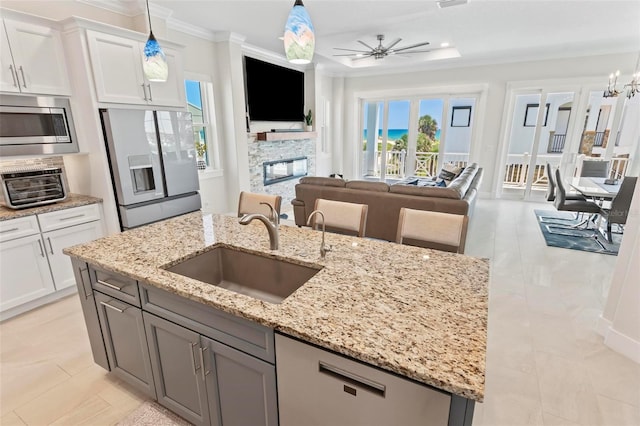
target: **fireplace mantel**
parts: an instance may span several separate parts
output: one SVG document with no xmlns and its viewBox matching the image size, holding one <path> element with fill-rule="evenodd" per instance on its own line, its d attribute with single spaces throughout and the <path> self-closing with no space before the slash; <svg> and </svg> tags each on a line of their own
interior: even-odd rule
<svg viewBox="0 0 640 426">
<path fill-rule="evenodd" d="M 257 134 L 257 140 L 262 141 L 270 141 L 289 140 L 293 140 L 312 139 L 317 137 L 317 132 L 261 132 Z"/>
</svg>

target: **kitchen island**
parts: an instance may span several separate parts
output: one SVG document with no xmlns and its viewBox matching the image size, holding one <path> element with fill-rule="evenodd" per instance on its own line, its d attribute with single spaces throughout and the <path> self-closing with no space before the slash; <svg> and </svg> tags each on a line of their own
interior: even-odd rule
<svg viewBox="0 0 640 426">
<path fill-rule="evenodd" d="M 470 423 L 474 401 L 483 401 L 487 326 L 489 265 L 487 260 L 461 255 L 333 234 L 326 234 L 327 243 L 333 247 L 324 260 L 319 257 L 321 232 L 285 226 L 280 226 L 280 250 L 270 251 L 266 228 L 256 221 L 246 226 L 239 225 L 237 218 L 196 212 L 64 250 L 79 268 L 76 276 L 81 287 L 83 264 L 107 274 L 114 273 L 139 283 L 143 309 L 147 295 L 159 290 L 234 317 L 241 318 L 262 327 L 446 392 L 465 401 L 468 412 L 464 424 Z M 319 269 L 307 282 L 280 303 L 271 303 L 199 281 L 166 270 L 184 261 L 219 246 L 228 247 Z M 118 312 L 124 310 L 123 304 L 115 307 Z M 203 360 L 199 365 L 205 379 Z M 81 297 L 88 293 L 86 282 Z M 194 360 L 194 374 L 199 367 Z M 147 332 L 147 339 L 154 337 Z"/>
</svg>

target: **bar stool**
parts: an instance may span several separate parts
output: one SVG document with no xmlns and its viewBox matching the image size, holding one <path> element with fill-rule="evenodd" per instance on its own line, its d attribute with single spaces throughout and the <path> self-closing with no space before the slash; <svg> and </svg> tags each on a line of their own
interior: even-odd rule
<svg viewBox="0 0 640 426">
<path fill-rule="evenodd" d="M 467 216 L 448 213 L 429 211 L 416 210 L 405 208 L 401 208 L 400 212 L 396 242 L 402 244 L 434 249 L 456 253 L 464 253 L 468 220 Z"/>
</svg>

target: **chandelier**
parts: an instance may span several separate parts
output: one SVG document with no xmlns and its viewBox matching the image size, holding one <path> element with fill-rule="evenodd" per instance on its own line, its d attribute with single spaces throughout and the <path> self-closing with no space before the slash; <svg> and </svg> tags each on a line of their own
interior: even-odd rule
<svg viewBox="0 0 640 426">
<path fill-rule="evenodd" d="M 605 98 L 612 97 L 616 97 L 621 93 L 616 89 L 617 79 L 620 74 L 620 72 L 618 69 L 615 73 L 611 73 L 609 76 L 608 85 L 607 89 L 604 91 L 603 96 Z"/>
<path fill-rule="evenodd" d="M 626 97 L 630 99 L 635 96 L 635 94 L 639 92 L 638 85 L 638 81 L 640 77 L 640 72 L 636 72 L 632 77 L 632 78 L 631 82 L 625 85 L 624 84 L 624 88 L 629 88 Z"/>
</svg>

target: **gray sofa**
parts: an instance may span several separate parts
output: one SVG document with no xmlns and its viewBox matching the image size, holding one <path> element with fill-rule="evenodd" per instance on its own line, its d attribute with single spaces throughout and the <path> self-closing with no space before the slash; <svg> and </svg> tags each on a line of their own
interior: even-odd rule
<svg viewBox="0 0 640 426">
<path fill-rule="evenodd" d="M 471 163 L 446 187 L 419 186 L 404 184 L 389 185 L 383 182 L 355 181 L 323 177 L 302 177 L 296 187 L 296 198 L 292 200 L 296 225 L 305 226 L 309 215 L 313 210 L 317 198 L 357 203 L 368 205 L 368 211 L 365 236 L 395 242 L 400 209 L 404 207 L 413 209 L 443 212 L 472 216 L 479 187 L 482 179 L 483 171 L 476 163 Z"/>
</svg>

